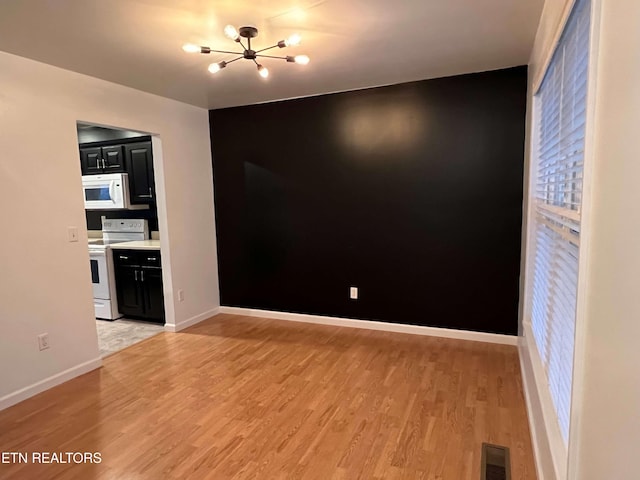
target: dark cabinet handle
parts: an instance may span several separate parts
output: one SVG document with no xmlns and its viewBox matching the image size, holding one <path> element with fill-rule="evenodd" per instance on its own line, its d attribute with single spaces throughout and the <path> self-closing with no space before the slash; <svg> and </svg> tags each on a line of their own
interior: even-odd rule
<svg viewBox="0 0 640 480">
<path fill-rule="evenodd" d="M 120 255 L 119 258 L 125 260 L 129 259 L 129 257 L 128 256 Z"/>
<path fill-rule="evenodd" d="M 157 259 L 157 257 L 147 257 L 147 260 L 150 261 L 156 261 Z"/>
<path fill-rule="evenodd" d="M 134 275 L 135 281 L 138 281 L 138 271 L 136 270 L 134 270 Z"/>
<path fill-rule="evenodd" d="M 142 270 L 140 271 L 141 275 L 141 282 L 144 282 L 144 270 Z"/>
</svg>

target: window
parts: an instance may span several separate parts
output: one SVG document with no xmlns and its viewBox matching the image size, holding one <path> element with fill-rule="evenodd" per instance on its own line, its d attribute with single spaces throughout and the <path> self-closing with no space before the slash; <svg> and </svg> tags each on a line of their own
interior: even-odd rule
<svg viewBox="0 0 640 480">
<path fill-rule="evenodd" d="M 543 364 L 562 435 L 566 444 L 568 439 L 570 412 L 580 235 L 588 69 L 590 20 L 590 0 L 577 0 L 553 57 L 534 100 L 535 116 L 534 131 L 535 137 L 530 200 L 532 206 L 529 231 L 531 248 L 528 265 L 529 277 L 527 296 L 531 325 L 539 355 Z"/>
</svg>

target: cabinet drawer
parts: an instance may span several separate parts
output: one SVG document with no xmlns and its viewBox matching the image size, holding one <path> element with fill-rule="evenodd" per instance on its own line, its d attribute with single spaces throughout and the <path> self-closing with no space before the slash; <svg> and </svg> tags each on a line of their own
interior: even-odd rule
<svg viewBox="0 0 640 480">
<path fill-rule="evenodd" d="M 162 266 L 161 261 L 160 250 L 134 250 L 114 249 L 113 252 L 114 263 L 117 265 L 128 266 L 153 267 L 159 268 Z"/>
<path fill-rule="evenodd" d="M 140 251 L 140 261 L 142 266 L 153 267 L 161 267 L 161 257 L 159 251 Z"/>
<path fill-rule="evenodd" d="M 142 258 L 139 251 L 135 250 L 125 250 L 113 249 L 113 257 L 115 265 L 128 266 L 140 266 Z"/>
</svg>

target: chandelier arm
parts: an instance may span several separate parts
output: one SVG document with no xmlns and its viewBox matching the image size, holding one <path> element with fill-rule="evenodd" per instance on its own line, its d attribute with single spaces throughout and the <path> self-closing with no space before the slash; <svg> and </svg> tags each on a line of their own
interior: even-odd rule
<svg viewBox="0 0 640 480">
<path fill-rule="evenodd" d="M 255 58 L 253 59 L 252 59 L 257 66 L 261 66 L 260 65 Z"/>
<path fill-rule="evenodd" d="M 268 50 L 278 47 L 277 43 L 276 45 L 275 45 L 261 49 L 262 50 L 257 50 L 256 53 L 258 53 Z"/>
<path fill-rule="evenodd" d="M 288 58 L 286 57 L 280 56 L 262 55 L 255 55 L 258 57 L 267 58 L 278 59 L 282 59 L 286 60 Z"/>
<path fill-rule="evenodd" d="M 210 52 L 221 53 L 226 54 L 241 55 L 244 53 L 242 52 L 238 52 L 219 50 L 215 50 L 211 49 Z"/>
<path fill-rule="evenodd" d="M 226 65 L 227 65 L 236 61 L 244 58 L 244 56 L 242 55 L 240 56 L 228 61 L 226 61 Z"/>
<path fill-rule="evenodd" d="M 247 46 L 246 48 L 245 46 L 240 39 L 236 40 L 236 42 L 240 44 L 245 51 L 247 50 Z M 249 47 L 250 45 L 250 40 L 249 42 Z"/>
</svg>

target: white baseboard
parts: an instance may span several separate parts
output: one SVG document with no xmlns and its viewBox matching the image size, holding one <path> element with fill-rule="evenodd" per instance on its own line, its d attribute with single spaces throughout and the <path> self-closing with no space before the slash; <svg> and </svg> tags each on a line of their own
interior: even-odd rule
<svg viewBox="0 0 640 480">
<path fill-rule="evenodd" d="M 345 327 L 385 331 L 418 335 L 433 336 L 475 341 L 511 345 L 517 345 L 518 337 L 507 335 L 459 330 L 404 324 L 389 323 L 385 322 L 334 317 L 315 315 L 263 310 L 235 307 L 221 306 L 220 313 L 232 314 L 245 316 L 269 318 L 281 320 Z"/>
<path fill-rule="evenodd" d="M 179 322 L 175 324 L 171 324 L 167 323 L 164 327 L 166 331 L 175 333 L 208 319 L 220 313 L 220 306 L 210 310 L 203 313 L 190 318 L 182 322 Z"/>
<path fill-rule="evenodd" d="M 524 391 L 538 480 L 562 480 L 566 478 L 567 458 L 567 451 L 555 416 L 555 412 L 540 358 L 537 352 L 531 327 L 525 323 L 523 337 L 519 337 L 519 354 Z"/>
<path fill-rule="evenodd" d="M 4 396 L 0 398 L 0 410 L 5 409 L 31 397 L 83 374 L 98 368 L 102 366 L 102 358 L 98 358 L 85 362 L 21 389 Z"/>
</svg>

